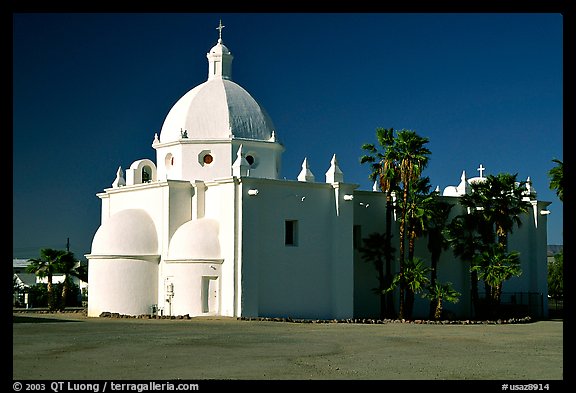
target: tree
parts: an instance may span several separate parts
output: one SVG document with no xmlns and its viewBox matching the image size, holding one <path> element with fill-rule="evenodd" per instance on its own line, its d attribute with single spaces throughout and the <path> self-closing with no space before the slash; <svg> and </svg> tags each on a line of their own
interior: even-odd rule
<svg viewBox="0 0 576 393">
<path fill-rule="evenodd" d="M 428 238 L 427 247 L 430 252 L 431 256 L 430 287 L 437 288 L 437 282 L 438 266 L 440 259 L 441 253 L 449 248 L 449 242 L 445 232 L 448 225 L 448 218 L 454 205 L 448 203 L 443 201 L 439 200 L 438 192 L 434 192 L 435 197 L 430 202 L 426 209 L 427 213 L 427 227 Z M 431 299 L 430 306 L 430 317 L 434 315 L 438 307 L 443 307 L 435 299 Z M 450 296 L 449 292 L 438 292 L 442 295 Z M 438 290 L 447 289 L 443 287 L 438 287 Z"/>
<path fill-rule="evenodd" d="M 47 278 L 47 286 L 48 306 L 49 310 L 53 311 L 57 308 L 55 296 L 53 289 L 53 275 L 58 272 L 58 269 L 61 257 L 67 253 L 67 251 L 57 250 L 46 248 L 40 250 L 40 258 L 32 259 L 28 260 L 29 264 L 27 268 L 27 272 L 36 274 L 39 278 Z"/>
<path fill-rule="evenodd" d="M 395 158 L 393 148 L 395 141 L 393 128 L 388 129 L 382 128 L 377 128 L 376 133 L 376 138 L 380 147 L 385 151 L 379 151 L 374 144 L 369 143 L 362 145 L 362 149 L 368 153 L 360 158 L 360 164 L 371 163 L 371 168 L 370 179 L 379 185 L 379 189 L 386 194 L 386 227 L 383 240 L 385 243 L 384 250 L 386 250 L 385 257 L 385 272 L 380 276 L 382 281 L 380 286 L 383 288 L 390 287 L 392 280 L 392 264 L 394 248 L 392 246 L 392 216 L 394 208 L 392 194 L 397 189 L 398 177 L 397 163 Z M 392 293 L 385 293 L 381 299 L 381 318 L 390 318 L 394 315 L 394 310 Z"/>
<path fill-rule="evenodd" d="M 443 231 L 447 224 L 448 216 L 453 206 L 445 202 L 439 200 L 439 191 L 434 191 L 430 192 L 431 185 L 428 177 L 421 177 L 413 182 L 410 188 L 408 202 L 406 209 L 407 223 L 408 249 L 408 261 L 412 261 L 414 258 L 416 239 L 428 235 L 428 248 L 431 253 L 430 284 L 431 288 L 436 288 L 437 269 L 441 251 L 448 248 L 448 242 L 444 236 Z M 408 290 L 406 299 L 407 305 L 407 315 L 411 316 L 414 299 L 414 293 Z M 430 317 L 434 315 L 435 310 L 440 306 L 435 298 L 430 304 Z M 406 274 L 405 278 L 408 289 L 412 283 L 409 282 L 410 276 Z M 439 286 L 438 290 L 444 289 Z"/>
<path fill-rule="evenodd" d="M 548 264 L 548 273 L 547 277 L 548 287 L 548 292 L 549 296 L 555 299 L 563 299 L 563 251 L 554 255 L 554 261 Z"/>
<path fill-rule="evenodd" d="M 406 261 L 404 265 L 403 275 L 398 274 L 395 276 L 391 286 L 385 290 L 387 292 L 399 287 L 404 283 L 406 287 L 405 291 L 406 295 L 405 305 L 404 309 L 405 313 L 399 318 L 404 319 L 410 319 L 412 316 L 413 307 L 416 294 L 420 293 L 425 290 L 429 282 L 427 275 L 430 270 L 430 268 L 424 265 L 424 262 L 418 258 L 413 258 Z"/>
<path fill-rule="evenodd" d="M 395 141 L 391 148 L 390 157 L 395 160 L 401 187 L 402 198 L 401 203 L 400 225 L 399 236 L 399 296 L 400 300 L 399 311 L 399 318 L 404 319 L 405 293 L 407 283 L 404 276 L 406 231 L 408 223 L 407 210 L 411 193 L 411 187 L 417 179 L 419 179 L 423 170 L 427 165 L 431 151 L 424 146 L 429 142 L 428 138 L 422 137 L 412 130 L 402 130 L 397 133 Z"/>
<path fill-rule="evenodd" d="M 422 177 L 414 180 L 409 188 L 409 195 L 407 199 L 408 204 L 405 209 L 406 213 L 406 231 L 408 242 L 408 260 L 414 259 L 415 245 L 416 239 L 423 236 L 427 229 L 428 222 L 428 218 L 431 213 L 429 209 L 433 202 L 435 195 L 428 193 L 431 187 L 430 182 L 428 177 Z M 400 204 L 403 209 L 404 200 Z"/>
<path fill-rule="evenodd" d="M 497 315 L 499 309 L 503 283 L 512 277 L 521 275 L 522 271 L 520 265 L 519 253 L 515 251 L 507 252 L 502 244 L 497 243 L 489 246 L 483 251 L 475 256 L 474 263 L 472 270 L 478 271 L 478 277 L 484 281 L 488 286 L 486 301 L 491 315 Z"/>
<path fill-rule="evenodd" d="M 428 293 L 423 294 L 423 297 L 430 299 L 434 307 L 433 308 L 432 318 L 435 320 L 439 320 L 442 318 L 443 306 L 443 301 L 448 301 L 452 303 L 457 303 L 459 300 L 460 293 L 453 289 L 451 281 L 444 284 L 436 281 L 428 286 Z"/>
<path fill-rule="evenodd" d="M 64 274 L 64 278 L 62 287 L 61 302 L 60 306 L 63 310 L 66 306 L 70 289 L 72 283 L 71 278 L 76 277 L 84 281 L 87 281 L 87 272 L 84 266 L 81 265 L 72 252 L 67 251 L 61 255 L 58 261 L 57 268 L 58 273 Z"/>
<path fill-rule="evenodd" d="M 508 252 L 508 235 L 513 232 L 514 228 L 522 225 L 521 215 L 527 213 L 532 206 L 526 198 L 526 182 L 517 182 L 517 174 L 502 173 L 495 176 L 491 174 L 482 181 L 471 183 L 470 193 L 462 196 L 459 202 L 468 212 L 454 218 L 450 226 L 451 243 L 454 248 L 454 253 L 463 260 L 471 263 L 471 281 L 472 298 L 477 318 L 483 313 L 478 294 L 477 280 L 484 280 L 488 306 L 497 308 L 499 304 L 501 285 L 495 285 L 494 279 L 500 275 L 510 278 L 498 263 L 497 250 L 500 254 Z M 498 250 L 494 247 L 498 244 Z M 508 273 L 514 273 L 511 269 Z M 495 267 L 490 265 L 496 263 Z"/>
<path fill-rule="evenodd" d="M 476 215 L 479 228 L 485 238 L 490 235 L 490 232 L 494 233 L 498 241 L 506 250 L 508 234 L 513 232 L 514 226 L 520 227 L 522 224 L 521 215 L 526 213 L 530 210 L 531 206 L 530 202 L 524 199 L 526 188 L 526 181 L 518 182 L 516 179 L 518 174 L 501 173 L 495 176 L 493 175 L 488 175 L 483 182 L 476 182 L 471 184 L 471 193 L 461 197 L 461 204 L 470 210 L 471 214 Z"/>
<path fill-rule="evenodd" d="M 564 184 L 563 179 L 563 161 L 558 159 L 551 160 L 557 165 L 549 170 L 548 175 L 550 179 L 549 187 L 551 190 L 555 190 L 556 193 L 561 202 L 563 202 L 563 188 Z"/>
<path fill-rule="evenodd" d="M 454 255 L 459 258 L 462 262 L 469 264 L 470 272 L 470 292 L 472 304 L 475 311 L 477 313 L 479 306 L 478 275 L 477 271 L 471 269 L 473 265 L 476 253 L 482 248 L 485 241 L 477 231 L 478 225 L 477 218 L 470 214 L 461 214 L 453 218 L 448 225 L 444 233 L 449 244 L 452 249 Z"/>
</svg>

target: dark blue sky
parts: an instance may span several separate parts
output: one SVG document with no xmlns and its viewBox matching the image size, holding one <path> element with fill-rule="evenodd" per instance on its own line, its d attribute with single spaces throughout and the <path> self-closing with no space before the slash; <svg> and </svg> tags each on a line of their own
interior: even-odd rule
<svg viewBox="0 0 576 393">
<path fill-rule="evenodd" d="M 216 27 L 220 18 L 225 26 L 222 39 L 234 56 L 233 80 L 245 88 L 268 111 L 286 148 L 283 158 L 282 177 L 295 180 L 306 156 L 316 178 L 322 180 L 335 152 L 347 182 L 360 184 L 360 189 L 371 189 L 368 167 L 359 165 L 362 143 L 375 142 L 376 127 L 413 130 L 430 139 L 431 160 L 425 172 L 434 186 L 458 185 L 463 169 L 469 177 L 478 176 L 477 166 L 484 165 L 487 174 L 517 173 L 520 181 L 530 176 L 539 199 L 552 202 L 549 208 L 548 244 L 563 244 L 563 205 L 548 187 L 553 158 L 563 159 L 563 17 L 556 13 L 325 13 L 266 14 L 108 13 L 14 13 L 13 24 L 13 257 L 36 258 L 41 247 L 65 249 L 67 240 L 78 258 L 90 252 L 91 240 L 100 223 L 100 199 L 95 195 L 112 185 L 118 166 L 128 168 L 132 162 L 145 157 L 157 161 L 151 144 L 172 105 L 190 89 L 206 80 L 208 69 L 206 54 L 219 37 Z"/>
</svg>

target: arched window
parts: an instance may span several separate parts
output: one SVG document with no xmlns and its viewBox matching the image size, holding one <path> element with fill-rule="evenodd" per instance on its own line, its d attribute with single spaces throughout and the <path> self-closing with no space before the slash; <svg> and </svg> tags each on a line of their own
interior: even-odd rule
<svg viewBox="0 0 576 393">
<path fill-rule="evenodd" d="M 151 177 L 151 169 L 149 166 L 146 166 L 142 167 L 142 183 L 148 183 L 152 180 Z"/>
</svg>

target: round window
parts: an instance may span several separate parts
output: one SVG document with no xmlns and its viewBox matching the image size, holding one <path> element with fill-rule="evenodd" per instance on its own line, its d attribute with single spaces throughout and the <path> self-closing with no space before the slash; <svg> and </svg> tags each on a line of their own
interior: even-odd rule
<svg viewBox="0 0 576 393">
<path fill-rule="evenodd" d="M 253 156 L 251 155 L 247 155 L 246 157 L 246 161 L 251 165 L 253 165 L 254 161 L 255 161 Z"/>
<path fill-rule="evenodd" d="M 213 162 L 213 158 L 212 155 L 208 154 L 206 154 L 203 158 L 203 162 L 206 164 L 211 164 Z"/>
</svg>

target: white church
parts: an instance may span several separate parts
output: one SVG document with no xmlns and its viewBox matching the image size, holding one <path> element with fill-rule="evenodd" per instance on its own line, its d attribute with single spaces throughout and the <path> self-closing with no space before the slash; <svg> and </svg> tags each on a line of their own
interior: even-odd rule
<svg viewBox="0 0 576 393">
<path fill-rule="evenodd" d="M 358 185 L 347 183 L 335 156 L 326 158 L 325 172 L 315 177 L 304 158 L 300 174 L 293 181 L 280 178 L 283 147 L 271 120 L 263 108 L 246 90 L 231 80 L 233 56 L 222 40 L 222 29 L 219 25 L 220 38 L 208 53 L 208 79 L 182 96 L 169 111 L 159 134 L 154 135 L 152 147 L 156 152 L 156 162 L 146 159 L 135 160 L 127 170 L 119 168 L 111 187 L 97 194 L 102 203 L 101 224 L 94 236 L 90 253 L 86 255 L 89 267 L 88 317 L 97 317 L 106 312 L 137 316 L 157 311 L 168 316 L 285 317 L 319 319 L 378 318 L 380 298 L 371 290 L 379 285 L 373 264 L 363 260 L 357 251 L 362 239 L 374 232 L 385 232 L 385 193 L 374 190 L 358 190 Z M 524 224 L 509 237 L 509 248 L 520 252 L 523 274 L 504 283 L 504 292 L 535 293 L 541 295 L 543 315 L 547 315 L 547 202 L 531 200 L 533 211 L 524 218 Z M 458 303 L 443 306 L 462 319 L 471 315 L 469 268 L 448 250 L 442 254 L 438 269 L 438 279 L 442 282 L 450 281 L 462 295 Z M 482 181 L 482 171 L 479 178 L 467 179 L 463 172 L 459 186 L 446 186 L 443 198 L 456 205 L 459 196 L 467 192 L 471 181 Z M 428 301 L 417 297 L 413 317 L 428 317 Z M 416 255 L 427 261 L 426 239 L 417 244 Z M 453 207 L 452 215 L 460 213 Z"/>
</svg>

